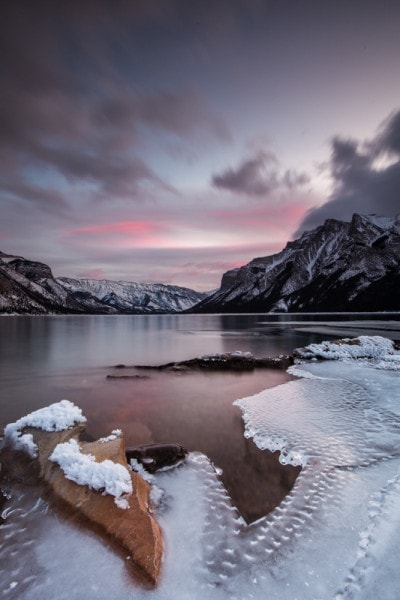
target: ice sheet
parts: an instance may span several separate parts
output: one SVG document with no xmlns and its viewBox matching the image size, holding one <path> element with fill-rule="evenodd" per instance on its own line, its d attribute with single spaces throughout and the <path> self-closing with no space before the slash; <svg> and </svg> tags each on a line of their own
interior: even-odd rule
<svg viewBox="0 0 400 600">
<path fill-rule="evenodd" d="M 44 598 L 97 599 L 206 600 L 303 600 L 396 599 L 400 588 L 397 553 L 400 541 L 400 391 L 398 371 L 377 369 L 382 356 L 363 361 L 353 359 L 297 364 L 297 373 L 308 375 L 240 401 L 247 432 L 261 448 L 280 447 L 285 461 L 301 461 L 304 466 L 291 492 L 276 510 L 248 527 L 234 509 L 209 460 L 202 454 L 190 454 L 187 463 L 174 470 L 155 475 L 154 482 L 164 492 L 156 514 L 164 533 L 166 550 L 160 583 L 156 590 L 142 590 L 129 579 L 123 558 L 117 556 L 101 541 L 54 516 L 43 501 L 12 491 L 14 498 L 6 508 L 9 512 L 0 533 L 0 559 L 3 569 L 3 598 L 38 600 Z"/>
</svg>

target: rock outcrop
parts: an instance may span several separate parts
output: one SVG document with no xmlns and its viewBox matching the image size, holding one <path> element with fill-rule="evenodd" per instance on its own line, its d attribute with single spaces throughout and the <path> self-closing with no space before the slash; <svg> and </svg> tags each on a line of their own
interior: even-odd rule
<svg viewBox="0 0 400 600">
<path fill-rule="evenodd" d="M 293 364 L 293 358 L 289 355 L 283 355 L 272 357 L 256 358 L 251 353 L 238 351 L 231 353 L 205 355 L 204 356 L 182 361 L 165 363 L 160 365 L 135 365 L 135 369 L 149 369 L 179 371 L 202 369 L 200 370 L 210 370 L 223 371 L 227 370 L 240 371 L 251 371 L 257 368 L 267 368 L 286 369 Z M 123 365 L 117 365 L 116 368 L 123 368 Z"/>
</svg>

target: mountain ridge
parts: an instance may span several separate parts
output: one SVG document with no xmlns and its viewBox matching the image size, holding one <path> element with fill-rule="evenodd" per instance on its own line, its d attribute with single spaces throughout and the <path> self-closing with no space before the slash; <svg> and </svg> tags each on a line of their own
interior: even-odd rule
<svg viewBox="0 0 400 600">
<path fill-rule="evenodd" d="M 374 215 L 360 215 L 355 213 L 350 222 L 329 218 L 320 226 L 287 243 L 283 250 L 273 255 L 254 258 L 247 265 L 228 271 L 222 275 L 220 288 L 210 293 L 197 292 L 188 288 L 163 284 L 145 284 L 133 282 L 60 277 L 55 278 L 47 264 L 0 252 L 0 313 L 23 314 L 141 314 L 168 313 L 285 312 L 379 312 L 400 311 L 400 217 L 386 217 Z"/>
<path fill-rule="evenodd" d="M 7 314 L 146 314 L 182 312 L 203 299 L 207 294 L 182 287 L 163 284 L 143 284 L 132 282 L 116 282 L 109 280 L 76 279 L 63 277 L 55 278 L 50 268 L 47 264 L 0 252 L 0 313 Z"/>
<path fill-rule="evenodd" d="M 192 312 L 371 312 L 400 310 L 400 217 L 395 218 L 354 214 L 350 222 L 327 219 L 324 224 L 310 231 L 305 232 L 295 240 L 288 242 L 283 250 L 274 255 L 255 258 L 247 264 L 223 274 L 220 288 L 189 311 Z"/>
</svg>

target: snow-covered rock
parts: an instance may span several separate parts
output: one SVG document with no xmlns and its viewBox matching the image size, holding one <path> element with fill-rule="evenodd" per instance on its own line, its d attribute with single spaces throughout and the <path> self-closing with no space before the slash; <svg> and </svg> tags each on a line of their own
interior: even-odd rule
<svg viewBox="0 0 400 600">
<path fill-rule="evenodd" d="M 373 215 L 363 216 L 354 213 L 351 223 L 330 219 L 321 226 L 304 234 L 298 239 L 288 243 L 282 251 L 272 256 L 256 258 L 245 266 L 229 271 L 223 275 L 220 289 L 211 295 L 194 308 L 193 312 L 279 312 L 400 311 L 400 219 Z"/>
<path fill-rule="evenodd" d="M 31 478 L 32 470 L 39 470 L 40 478 L 45 481 L 51 491 L 54 503 L 68 516 L 78 514 L 83 515 L 94 528 L 104 533 L 125 555 L 135 575 L 145 582 L 156 583 L 160 572 L 163 550 L 161 530 L 151 513 L 152 503 L 150 497 L 151 487 L 140 475 L 129 468 L 125 454 L 125 439 L 121 432 L 114 431 L 112 435 L 93 442 L 86 442 L 79 440 L 86 420 L 80 409 L 67 399 L 49 406 L 37 410 L 6 426 L 4 433 L 5 438 L 0 454 L 2 476 L 9 482 L 24 482 L 26 477 Z"/>
<path fill-rule="evenodd" d="M 320 343 L 313 343 L 303 348 L 296 349 L 293 354 L 295 358 L 306 359 L 346 360 L 351 359 L 387 359 L 395 356 L 400 360 L 400 349 L 392 340 L 379 336 L 360 336 L 355 338 L 346 338 L 330 341 L 324 341 Z"/>
</svg>

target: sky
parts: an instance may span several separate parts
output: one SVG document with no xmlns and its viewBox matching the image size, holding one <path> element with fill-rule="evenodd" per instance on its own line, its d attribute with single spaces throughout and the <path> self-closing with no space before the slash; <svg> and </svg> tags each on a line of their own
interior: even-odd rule
<svg viewBox="0 0 400 600">
<path fill-rule="evenodd" d="M 223 272 L 282 250 L 288 241 L 332 218 L 349 220 L 354 212 L 394 216 L 400 212 L 400 2 L 392 0 L 81 0 L 2 0 L 0 10 L 0 251 L 48 263 L 56 276 L 168 283 L 204 291 L 218 288 Z"/>
</svg>

